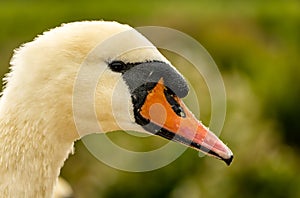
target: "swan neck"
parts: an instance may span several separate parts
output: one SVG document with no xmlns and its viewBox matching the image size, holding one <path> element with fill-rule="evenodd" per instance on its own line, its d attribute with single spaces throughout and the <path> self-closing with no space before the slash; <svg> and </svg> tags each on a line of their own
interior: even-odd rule
<svg viewBox="0 0 300 198">
<path fill-rule="evenodd" d="M 65 131 L 56 131 L 59 127 L 52 127 L 52 126 L 62 124 L 53 120 L 47 121 L 42 116 L 36 117 L 32 114 L 26 114 L 26 112 L 18 111 L 19 105 L 11 106 L 7 104 L 4 105 L 1 100 L 0 107 L 0 145 L 4 145 L 0 147 L 0 197 L 52 197 L 52 191 L 64 162 L 73 148 L 73 140 L 56 136 L 51 134 L 58 134 Z"/>
</svg>

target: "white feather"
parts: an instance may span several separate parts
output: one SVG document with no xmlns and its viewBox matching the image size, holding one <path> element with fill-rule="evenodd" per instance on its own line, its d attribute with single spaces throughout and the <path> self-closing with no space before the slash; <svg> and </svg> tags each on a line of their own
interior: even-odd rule
<svg viewBox="0 0 300 198">
<path fill-rule="evenodd" d="M 54 185 L 57 180 L 60 170 L 73 148 L 74 141 L 84 135 L 91 133 L 91 130 L 81 135 L 77 133 L 73 117 L 72 100 L 75 80 L 81 65 L 89 53 L 101 43 L 113 35 L 133 29 L 127 25 L 122 25 L 116 22 L 93 21 L 91 22 L 77 22 L 63 25 L 47 32 L 16 50 L 11 62 L 11 70 L 5 79 L 6 83 L 0 103 L 0 197 L 51 197 Z M 116 130 L 124 127 L 139 130 L 143 130 L 133 122 L 132 109 L 129 92 L 119 74 L 106 70 L 99 80 L 95 96 L 95 107 L 98 120 L 102 127 L 103 132 Z M 90 64 L 104 65 L 118 54 L 117 59 L 130 62 L 139 62 L 153 59 L 166 60 L 155 47 L 150 46 L 146 49 L 138 49 L 119 55 L 116 48 L 109 48 L 92 57 Z M 118 46 L 125 47 L 129 43 L 152 45 L 137 32 L 132 31 L 130 42 L 125 41 Z M 89 119 L 88 115 L 83 114 L 82 119 Z M 114 109 L 111 102 L 113 101 Z"/>
</svg>

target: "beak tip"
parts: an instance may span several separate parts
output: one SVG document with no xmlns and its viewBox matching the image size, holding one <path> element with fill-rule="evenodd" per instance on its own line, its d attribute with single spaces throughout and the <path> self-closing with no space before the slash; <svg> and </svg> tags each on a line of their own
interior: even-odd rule
<svg viewBox="0 0 300 198">
<path fill-rule="evenodd" d="M 232 163 L 233 159 L 233 155 L 230 156 L 230 157 L 226 159 L 224 158 L 222 159 L 228 166 Z"/>
</svg>

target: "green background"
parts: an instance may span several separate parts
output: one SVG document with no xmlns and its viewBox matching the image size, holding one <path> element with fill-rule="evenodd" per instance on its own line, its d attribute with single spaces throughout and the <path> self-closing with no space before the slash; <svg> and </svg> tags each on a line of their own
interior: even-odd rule
<svg viewBox="0 0 300 198">
<path fill-rule="evenodd" d="M 15 0 L 6 1 L 0 0 L 0 72 L 2 77 L 8 70 L 9 61 L 15 48 L 26 42 L 30 41 L 38 34 L 67 22 L 85 20 L 113 20 L 123 23 L 129 24 L 133 27 L 151 25 L 171 27 L 188 34 L 200 42 L 209 52 L 219 67 L 225 83 L 227 96 L 227 115 L 221 137 L 235 153 L 235 159 L 230 167 L 219 161 L 208 157 L 200 158 L 197 152 L 189 149 L 173 163 L 158 170 L 142 173 L 133 173 L 116 170 L 96 160 L 87 150 L 80 141 L 76 143 L 76 154 L 70 157 L 62 170 L 62 175 L 72 186 L 77 197 L 168 197 L 172 198 L 193 197 L 300 197 L 300 159 L 299 155 L 300 145 L 300 104 L 299 62 L 300 40 L 300 2 L 295 0 L 279 1 L 237 1 L 233 0 L 223 1 L 157 1 L 112 1 L 79 1 L 57 0 L 53 1 Z M 160 144 L 165 142 L 159 138 L 150 138 L 139 142 L 139 138 L 128 137 L 121 132 L 117 132 L 111 135 L 121 145 L 130 145 L 130 149 L 142 148 L 151 149 L 151 143 Z M 210 105 L 205 105 L 205 98 L 209 98 L 209 93 L 204 90 L 204 102 L 200 100 L 201 118 L 205 124 L 210 122 Z M 199 89 L 204 86 L 198 83 Z"/>
</svg>

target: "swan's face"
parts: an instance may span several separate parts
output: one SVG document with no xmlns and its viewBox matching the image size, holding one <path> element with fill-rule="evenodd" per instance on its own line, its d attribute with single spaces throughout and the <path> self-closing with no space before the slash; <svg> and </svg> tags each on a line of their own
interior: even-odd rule
<svg viewBox="0 0 300 198">
<path fill-rule="evenodd" d="M 110 102 L 107 102 L 105 106 L 109 106 L 113 113 L 110 119 L 114 119 L 114 123 L 110 122 L 105 122 L 101 117 L 108 117 L 99 109 L 97 114 L 101 119 L 100 126 L 109 128 L 113 125 L 118 125 L 114 128 L 119 128 L 125 130 L 133 130 L 151 133 L 186 145 L 223 160 L 230 165 L 232 158 L 232 153 L 228 147 L 221 142 L 218 138 L 196 119 L 189 109 L 185 105 L 181 99 L 188 94 L 189 89 L 185 79 L 155 48 L 150 54 L 144 53 L 144 61 L 138 60 L 136 62 L 134 58 L 129 59 L 127 55 L 107 62 L 107 68 L 102 81 L 100 79 L 99 86 L 106 83 L 104 80 L 111 80 L 112 87 L 111 92 Z M 158 53 L 160 55 L 151 56 Z"/>
</svg>

